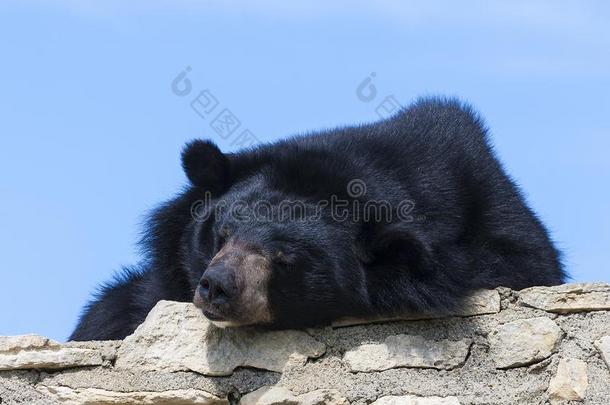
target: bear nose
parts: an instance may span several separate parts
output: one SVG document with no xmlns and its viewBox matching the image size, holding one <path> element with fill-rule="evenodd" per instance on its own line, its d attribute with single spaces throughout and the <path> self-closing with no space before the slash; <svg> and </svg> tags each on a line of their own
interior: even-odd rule
<svg viewBox="0 0 610 405">
<path fill-rule="evenodd" d="M 200 294 L 204 300 L 207 300 L 209 304 L 221 305 L 230 302 L 234 297 L 236 293 L 236 286 L 232 272 L 223 265 L 216 265 L 208 268 L 204 273 L 200 281 Z"/>
</svg>

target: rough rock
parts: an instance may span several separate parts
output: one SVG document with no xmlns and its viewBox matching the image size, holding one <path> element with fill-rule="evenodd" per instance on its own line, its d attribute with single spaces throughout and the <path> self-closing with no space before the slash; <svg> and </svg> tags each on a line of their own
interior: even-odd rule
<svg viewBox="0 0 610 405">
<path fill-rule="evenodd" d="M 605 283 L 594 283 L 590 284 L 580 283 L 575 284 L 567 284 L 551 287 L 533 287 L 519 291 L 519 299 L 522 304 L 549 312 L 566 314 L 567 313 L 602 310 L 610 310 L 610 285 Z"/>
<path fill-rule="evenodd" d="M 99 365 L 103 364 L 104 360 L 101 352 L 95 349 L 74 347 L 63 345 L 44 337 L 36 335 L 20 335 L 22 336 L 4 337 L 0 337 L 0 370 L 29 369 L 41 368 L 44 369 L 57 369 L 74 367 L 79 366 L 86 366 Z"/>
<path fill-rule="evenodd" d="M 388 322 L 393 321 L 415 320 L 436 319 L 455 316 L 462 317 L 467 317 L 488 314 L 492 314 L 500 312 L 500 296 L 497 290 L 480 290 L 464 301 L 463 306 L 454 311 L 441 314 L 404 314 L 397 316 L 366 319 L 350 318 L 341 319 L 333 323 L 333 327 L 341 327 L 358 325 L 372 323 Z"/>
<path fill-rule="evenodd" d="M 601 354 L 602 358 L 610 370 L 610 336 L 603 336 L 603 337 L 596 341 L 595 342 L 595 346 Z"/>
<path fill-rule="evenodd" d="M 111 340 L 109 341 L 73 341 L 67 342 L 62 344 L 62 346 L 68 348 L 72 348 L 91 349 L 99 352 L 104 360 L 108 365 L 116 359 L 117 352 L 122 343 L 122 340 Z"/>
<path fill-rule="evenodd" d="M 57 386 L 39 386 L 38 390 L 61 403 L 67 405 L 189 405 L 193 404 L 210 405 L 228 405 L 228 401 L 217 397 L 204 391 L 193 389 L 170 390 L 161 392 L 146 391 L 136 392 L 125 392 L 111 391 L 94 388 L 85 388 L 75 389 L 67 387 Z"/>
<path fill-rule="evenodd" d="M 353 372 L 362 372 L 381 371 L 399 367 L 432 368 L 449 370 L 459 366 L 465 362 L 471 343 L 470 339 L 454 340 L 431 341 L 421 336 L 401 334 L 387 337 L 382 344 L 365 344 L 345 353 L 343 360 Z"/>
<path fill-rule="evenodd" d="M 18 370 L 14 371 L 6 371 L 0 372 L 0 404 L 4 405 L 23 404 L 33 404 L 58 405 L 59 403 L 48 396 L 41 393 L 35 389 L 35 385 L 38 379 L 38 372 L 31 370 Z"/>
<path fill-rule="evenodd" d="M 299 356 L 304 363 L 308 357 L 318 357 L 325 353 L 325 346 L 304 332 L 291 330 L 281 331 L 263 331 L 253 328 L 234 328 L 220 329 L 207 320 L 193 304 L 164 301 L 160 301 L 149 314 L 144 323 L 139 326 L 134 333 L 125 339 L 117 354 L 116 368 L 165 371 L 191 371 L 214 376 L 229 375 L 238 367 L 251 367 L 280 372 L 291 357 Z"/>
<path fill-rule="evenodd" d="M 553 320 L 545 317 L 538 317 L 536 318 L 524 319 L 511 322 L 498 326 L 496 330 L 490 337 L 491 348 L 490 352 L 497 368 L 501 369 L 529 365 L 545 359 L 552 355 L 556 351 L 564 333 Z"/>
<path fill-rule="evenodd" d="M 587 364 L 582 360 L 571 358 L 565 358 L 560 360 L 556 374 L 550 381 L 548 392 L 550 398 L 551 404 L 560 403 L 565 400 L 580 401 L 584 399 L 588 385 Z"/>
<path fill-rule="evenodd" d="M 283 334 L 249 328 L 221 330 L 212 327 L 190 303 L 161 303 L 134 335 L 121 342 L 72 342 L 60 344 L 39 336 L 0 338 L 0 356 L 12 358 L 37 352 L 81 350 L 97 353 L 97 363 L 59 368 L 52 362 L 39 362 L 31 369 L 18 369 L 24 364 L 12 361 L 9 370 L 0 370 L 0 405 L 31 404 L 35 405 L 144 403 L 153 404 L 201 404 L 256 403 L 364 405 L 374 403 L 494 405 L 577 403 L 564 398 L 572 393 L 581 397 L 583 405 L 606 405 L 610 396 L 610 368 L 607 364 L 610 358 L 610 311 L 591 309 L 578 312 L 548 313 L 519 301 L 519 292 L 499 288 L 500 304 L 498 312 L 421 320 L 397 321 L 336 328 L 313 328 L 303 332 L 288 331 Z M 583 389 L 582 366 L 577 359 L 586 363 L 587 388 Z M 353 371 L 347 360 L 354 360 L 354 365 L 369 372 Z M 597 288 L 580 285 L 581 289 L 588 291 Z"/>
<path fill-rule="evenodd" d="M 20 351 L 45 349 L 52 348 L 58 348 L 60 347 L 59 343 L 53 341 L 45 337 L 39 335 L 29 334 L 30 335 L 8 336 L 0 336 L 0 354 L 11 353 L 16 353 Z"/>
<path fill-rule="evenodd" d="M 240 401 L 240 405 L 346 405 L 350 403 L 337 391 L 324 389 L 317 390 L 296 396 L 287 388 L 279 386 L 263 387 L 242 397 Z"/>
<path fill-rule="evenodd" d="M 406 396 L 385 396 L 380 398 L 372 403 L 372 405 L 460 405 L 460 403 L 456 397 L 420 397 L 408 395 Z"/>
</svg>

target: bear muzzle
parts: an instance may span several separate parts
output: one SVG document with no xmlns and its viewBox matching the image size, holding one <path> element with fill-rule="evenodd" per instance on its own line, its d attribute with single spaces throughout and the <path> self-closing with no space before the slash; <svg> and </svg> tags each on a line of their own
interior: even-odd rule
<svg viewBox="0 0 610 405">
<path fill-rule="evenodd" d="M 271 261 L 258 249 L 253 245 L 230 239 L 211 261 L 204 273 L 194 294 L 193 302 L 210 321 L 221 327 L 271 323 L 272 318 L 267 293 L 268 283 L 271 271 Z"/>
</svg>

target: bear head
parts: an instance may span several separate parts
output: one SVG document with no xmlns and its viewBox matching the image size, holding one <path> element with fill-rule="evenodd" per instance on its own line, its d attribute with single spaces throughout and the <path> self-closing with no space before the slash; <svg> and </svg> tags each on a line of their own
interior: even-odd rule
<svg viewBox="0 0 610 405">
<path fill-rule="evenodd" d="M 286 179 L 278 182 L 278 176 L 286 175 L 271 167 L 261 167 L 241 177 L 235 174 L 231 155 L 224 154 L 211 141 L 194 141 L 186 146 L 182 156 L 183 166 L 193 188 L 198 189 L 200 199 L 192 205 L 191 220 L 183 238 L 185 264 L 194 293 L 193 301 L 206 317 L 219 326 L 262 325 L 281 328 L 304 327 L 331 323 L 335 319 L 363 312 L 369 305 L 364 271 L 358 250 L 354 249 L 356 235 L 355 224 L 349 221 L 333 221 L 317 200 L 282 187 Z"/>
</svg>

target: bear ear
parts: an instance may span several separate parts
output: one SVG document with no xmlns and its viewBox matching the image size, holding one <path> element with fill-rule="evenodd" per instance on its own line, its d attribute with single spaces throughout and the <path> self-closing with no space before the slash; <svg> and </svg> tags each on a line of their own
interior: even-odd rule
<svg viewBox="0 0 610 405">
<path fill-rule="evenodd" d="M 185 173 L 192 185 L 203 188 L 215 195 L 222 192 L 227 188 L 229 183 L 230 167 L 229 161 L 226 155 L 222 153 L 216 144 L 209 140 L 195 140 L 186 144 L 182 152 L 182 166 Z"/>
<path fill-rule="evenodd" d="M 416 230 L 410 229 L 402 224 L 398 223 L 383 226 L 381 230 L 375 234 L 374 240 L 368 242 L 369 250 L 369 258 L 372 264 L 383 265 L 396 265 L 408 269 L 411 274 L 424 273 L 428 270 L 431 264 L 431 251 L 423 236 Z"/>
</svg>

